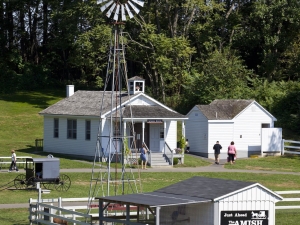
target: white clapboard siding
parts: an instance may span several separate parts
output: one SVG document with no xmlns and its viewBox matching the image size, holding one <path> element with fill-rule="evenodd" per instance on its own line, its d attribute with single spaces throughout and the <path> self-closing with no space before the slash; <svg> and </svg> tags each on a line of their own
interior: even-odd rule
<svg viewBox="0 0 300 225">
<path fill-rule="evenodd" d="M 175 149 L 177 146 L 177 121 L 167 121 L 166 126 L 166 135 L 167 133 L 165 140 L 167 144 L 168 144 L 171 149 Z"/>
<path fill-rule="evenodd" d="M 139 96 L 141 97 L 131 100 L 132 101 L 128 104 L 135 105 L 156 105 L 155 103 L 148 98 L 147 98 L 143 96 Z"/>
<path fill-rule="evenodd" d="M 216 143 L 218 140 L 222 147 L 220 157 L 222 159 L 226 159 L 227 157 L 227 148 L 232 140 L 233 140 L 234 126 L 234 125 L 233 121 L 229 121 L 227 122 L 209 122 L 209 141 L 208 139 L 209 147 L 208 151 L 209 153 L 209 158 L 214 158 L 214 152 L 213 147 Z"/>
<path fill-rule="evenodd" d="M 235 118 L 235 122 L 234 137 L 235 144 L 238 150 L 243 152 L 254 151 L 260 151 L 261 147 L 261 134 L 262 124 L 270 124 L 270 128 L 274 126 L 274 123 L 272 117 L 264 111 L 255 103 L 254 103 Z"/>
<path fill-rule="evenodd" d="M 91 119 L 91 139 L 86 141 L 85 136 L 85 119 L 81 118 L 70 117 L 69 119 L 77 119 L 77 139 L 67 139 L 67 122 L 68 118 L 59 118 L 59 137 L 54 139 L 54 118 L 56 117 L 50 116 L 44 116 L 44 144 L 43 148 L 45 152 L 59 153 L 64 154 L 82 155 L 89 156 L 94 156 L 94 152 L 96 143 L 96 140 L 99 121 L 98 119 Z"/>
</svg>

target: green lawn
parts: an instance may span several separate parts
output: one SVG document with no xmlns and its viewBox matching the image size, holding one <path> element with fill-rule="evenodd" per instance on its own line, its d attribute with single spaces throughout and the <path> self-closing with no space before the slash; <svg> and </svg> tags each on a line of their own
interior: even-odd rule
<svg viewBox="0 0 300 225">
<path fill-rule="evenodd" d="M 237 159 L 236 163 L 233 165 L 226 164 L 224 168 L 233 169 L 237 169 L 258 170 L 272 171 L 293 172 L 300 172 L 300 156 L 298 155 L 287 155 L 289 154 L 282 156 L 272 156 L 257 158 Z"/>
<path fill-rule="evenodd" d="M 18 156 L 25 155 L 35 150 L 35 139 L 43 138 L 43 117 L 37 114 L 42 110 L 63 98 L 65 94 L 61 91 L 44 90 L 41 92 L 22 92 L 6 95 L 0 95 L 0 156 L 10 156 L 10 150 L 15 149 Z"/>
</svg>

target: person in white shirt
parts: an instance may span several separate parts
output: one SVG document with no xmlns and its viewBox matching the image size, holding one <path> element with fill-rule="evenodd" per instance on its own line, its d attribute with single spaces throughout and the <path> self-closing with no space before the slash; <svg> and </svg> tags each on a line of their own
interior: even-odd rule
<svg viewBox="0 0 300 225">
<path fill-rule="evenodd" d="M 9 170 L 10 173 L 14 168 L 18 173 L 19 171 L 17 167 L 16 160 L 17 162 L 16 154 L 14 150 L 11 151 L 12 154 L 11 159 L 12 160 Z"/>
</svg>

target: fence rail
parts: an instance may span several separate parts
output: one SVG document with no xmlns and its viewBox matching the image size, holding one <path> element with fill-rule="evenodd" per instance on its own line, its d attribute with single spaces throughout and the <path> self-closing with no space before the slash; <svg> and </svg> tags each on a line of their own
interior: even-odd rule
<svg viewBox="0 0 300 225">
<path fill-rule="evenodd" d="M 275 209 L 300 209 L 300 205 L 293 205 L 289 205 L 291 206 L 275 206 Z M 300 194 L 300 191 L 298 190 L 295 190 L 291 191 L 276 191 L 276 193 L 280 195 L 281 194 L 289 195 L 290 194 Z M 299 204 L 300 204 L 300 198 L 283 198 L 282 202 L 299 202 Z"/>
<path fill-rule="evenodd" d="M 300 151 L 290 151 L 294 149 L 296 149 L 300 150 L 300 141 L 288 140 L 282 139 L 282 155 L 286 154 L 284 153 L 293 154 L 298 154 L 299 156 L 300 152 Z M 299 144 L 297 145 L 292 145 L 288 144 L 288 145 L 285 143 Z M 291 150 L 284 150 L 286 149 L 291 149 Z"/>
<path fill-rule="evenodd" d="M 12 162 L 11 157 L 0 157 L 0 169 L 1 171 L 2 167 L 8 166 L 9 167 L 11 163 Z M 17 162 L 16 160 L 17 165 L 22 164 L 24 165 L 22 166 L 25 166 L 26 160 L 26 158 L 33 158 L 30 156 L 20 156 L 18 157 L 17 155 L 16 159 L 17 157 Z"/>
</svg>

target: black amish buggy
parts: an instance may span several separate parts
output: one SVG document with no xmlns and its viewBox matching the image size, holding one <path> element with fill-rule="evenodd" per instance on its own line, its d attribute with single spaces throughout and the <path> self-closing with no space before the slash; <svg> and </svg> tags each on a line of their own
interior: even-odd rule
<svg viewBox="0 0 300 225">
<path fill-rule="evenodd" d="M 16 189 L 35 188 L 38 181 L 44 188 L 49 189 L 55 189 L 59 191 L 66 191 L 70 188 L 71 182 L 70 177 L 64 174 L 60 174 L 60 162 L 59 158 L 48 157 L 46 158 L 26 158 L 26 164 L 25 169 L 26 173 L 18 175 L 14 180 L 14 184 Z"/>
</svg>

